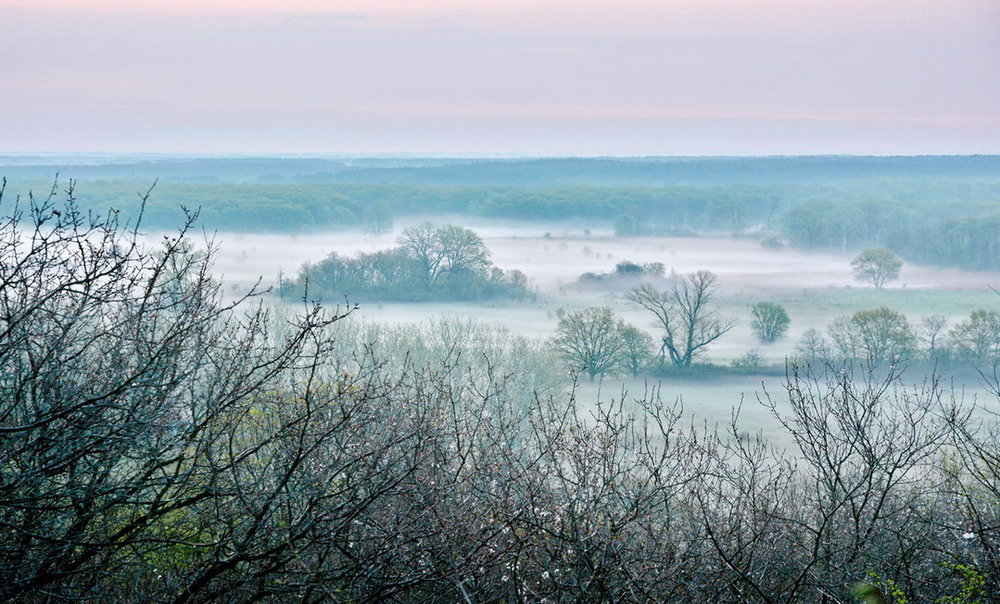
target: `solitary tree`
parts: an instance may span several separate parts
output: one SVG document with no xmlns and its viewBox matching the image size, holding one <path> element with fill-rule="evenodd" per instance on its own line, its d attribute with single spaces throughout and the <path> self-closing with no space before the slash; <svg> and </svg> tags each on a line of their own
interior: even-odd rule
<svg viewBox="0 0 1000 604">
<path fill-rule="evenodd" d="M 379 235 L 391 232 L 393 228 L 393 218 L 391 208 L 384 202 L 380 202 L 369 207 L 365 210 L 363 215 L 364 221 L 364 230 L 370 234 Z"/>
<path fill-rule="evenodd" d="M 662 345 L 660 351 L 661 360 L 668 354 L 674 367 L 688 367 L 697 353 L 733 328 L 736 320 L 720 315 L 713 305 L 713 300 L 717 290 L 717 277 L 713 272 L 703 270 L 684 276 L 673 276 L 664 291 L 647 284 L 633 289 L 625 295 L 625 299 L 653 313 L 659 327 L 663 328 Z"/>
<path fill-rule="evenodd" d="M 751 326 L 756 336 L 763 342 L 773 342 L 784 336 L 788 329 L 790 323 L 790 319 L 784 307 L 776 303 L 766 302 L 760 302 L 753 305 Z"/>
<path fill-rule="evenodd" d="M 625 341 L 622 334 L 625 325 L 623 321 L 615 316 L 609 307 L 595 307 L 567 313 L 559 321 L 553 343 L 559 354 L 571 368 L 585 371 L 592 382 L 597 375 L 602 375 L 612 370 L 620 363 L 625 346 Z"/>
<path fill-rule="evenodd" d="M 855 278 L 860 281 L 871 281 L 877 289 L 881 289 L 887 282 L 898 278 L 902 262 L 890 249 L 883 247 L 876 248 L 866 248 L 853 259 L 851 263 Z"/>
</svg>

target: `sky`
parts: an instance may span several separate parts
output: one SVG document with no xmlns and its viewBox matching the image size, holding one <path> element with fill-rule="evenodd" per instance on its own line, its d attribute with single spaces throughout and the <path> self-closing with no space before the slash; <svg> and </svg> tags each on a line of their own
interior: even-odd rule
<svg viewBox="0 0 1000 604">
<path fill-rule="evenodd" d="M 867 154 L 1000 153 L 1000 2 L 993 0 L 333 0 L 0 0 L 0 153 L 61 153 L 70 152 L 238 154 L 413 154 L 501 156 Z"/>
</svg>

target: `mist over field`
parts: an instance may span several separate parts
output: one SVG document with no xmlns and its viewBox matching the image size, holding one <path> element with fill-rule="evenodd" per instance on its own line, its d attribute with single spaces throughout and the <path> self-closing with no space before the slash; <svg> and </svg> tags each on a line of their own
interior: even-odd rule
<svg viewBox="0 0 1000 604">
<path fill-rule="evenodd" d="M 862 593 L 890 594 L 897 601 L 980 602 L 998 583 L 1000 563 L 994 563 L 1000 404 L 1000 160 L 997 156 L 538 159 L 79 157 L 5 159 L 0 258 L 1 353 L 0 594 L 13 600 L 59 597 L 108 601 L 455 601 L 688 601 L 690 595 L 726 602 L 813 601 L 822 593 L 850 602 Z"/>
<path fill-rule="evenodd" d="M 835 251 L 773 250 L 761 246 L 759 239 L 719 234 L 690 237 L 616 237 L 611 228 L 582 221 L 532 222 L 483 222 L 456 216 L 420 217 L 438 224 L 460 224 L 480 234 L 496 266 L 524 271 L 536 298 L 525 301 L 491 301 L 483 303 L 439 302 L 433 303 L 363 302 L 351 320 L 403 324 L 454 316 L 497 325 L 542 342 L 554 336 L 560 312 L 598 306 L 612 307 L 616 314 L 656 337 L 658 332 L 648 313 L 622 299 L 632 282 L 588 284 L 577 281 L 586 272 L 609 273 L 621 262 L 663 262 L 668 273 L 686 274 L 705 269 L 719 275 L 721 311 L 739 318 L 733 330 L 709 348 L 700 360 L 725 366 L 751 350 L 759 351 L 767 363 L 780 368 L 796 354 L 795 345 L 807 329 L 823 330 L 836 318 L 866 308 L 888 304 L 906 313 L 915 324 L 924 316 L 939 315 L 956 325 L 976 309 L 1000 307 L 1000 297 L 991 289 L 1000 286 L 1000 273 L 951 269 L 905 264 L 897 281 L 880 293 L 853 278 L 850 261 L 854 254 Z M 398 233 L 418 222 L 400 222 L 393 233 L 378 235 L 337 231 L 294 235 L 217 233 L 213 237 L 220 250 L 213 269 L 234 290 L 248 289 L 259 277 L 265 286 L 275 287 L 277 274 L 293 275 L 303 263 L 316 261 L 333 252 L 350 255 L 393 247 Z M 693 416 L 718 421 L 743 400 L 743 427 L 751 431 L 764 430 L 773 440 L 778 436 L 772 418 L 755 404 L 764 386 L 779 392 L 784 380 L 783 370 L 760 376 L 737 375 L 689 380 L 676 378 L 608 376 L 601 379 L 600 395 L 617 396 L 623 388 L 633 392 L 663 381 L 662 393 L 670 398 L 682 397 Z M 751 330 L 750 306 L 759 301 L 780 301 L 791 312 L 792 324 L 786 336 L 776 343 L 762 344 Z M 960 386 L 970 398 L 990 396 L 977 374 L 964 372 Z M 583 401 L 597 400 L 597 385 L 582 384 Z M 345 305 L 345 298 L 319 297 L 326 305 Z M 915 383 L 924 380 L 924 374 L 907 376 Z"/>
<path fill-rule="evenodd" d="M 0 0 L 0 603 L 457 603 L 981 604 L 1000 601 L 1000 10 L 997 0 L 419 0 Z"/>
<path fill-rule="evenodd" d="M 300 309 L 313 300 L 339 309 L 359 304 L 349 321 L 396 325 L 452 318 L 495 325 L 550 349 L 553 367 L 560 365 L 550 344 L 565 313 L 603 306 L 651 337 L 648 364 L 638 376 L 613 370 L 579 386 L 582 401 L 662 382 L 668 399 L 683 398 L 690 413 L 716 421 L 743 399 L 754 400 L 764 387 L 780 390 L 787 362 L 800 362 L 802 338 L 812 330 L 823 335 L 835 320 L 869 309 L 887 307 L 904 314 L 916 336 L 925 317 L 943 317 L 942 337 L 976 310 L 995 308 L 1000 275 L 992 234 L 994 212 L 1000 207 L 997 157 L 829 157 L 480 160 L 437 158 L 110 158 L 63 158 L 69 165 L 57 166 L 40 157 L 7 162 L 11 191 L 45 190 L 44 178 L 76 179 L 75 197 L 87 209 L 121 208 L 123 220 L 133 220 L 153 174 L 162 174 L 145 201 L 143 239 L 152 247 L 183 219 L 182 207 L 200 213 L 190 237 L 198 248 L 210 240 L 215 250 L 211 271 L 234 299 L 258 282 L 272 291 L 263 299 Z M 408 302 L 358 292 L 291 288 L 306 264 L 316 265 L 333 253 L 349 259 L 396 248 L 403 233 L 429 223 L 467 228 L 479 237 L 493 266 L 525 275 L 526 298 Z M 706 270 L 717 276 L 717 311 L 734 322 L 728 332 L 696 354 L 697 363 L 726 370 L 751 354 L 760 366 L 696 379 L 665 373 L 664 359 L 653 360 L 663 333 L 647 310 L 626 300 L 627 292 L 643 281 L 663 288 L 671 275 L 683 276 Z M 880 291 L 853 275 L 851 261 L 861 248 L 887 243 L 905 257 L 899 275 Z M 752 327 L 752 306 L 764 302 L 782 304 L 791 318 L 787 332 L 773 342 L 762 342 Z M 659 279 L 587 279 L 588 275 L 613 275 L 621 264 L 662 265 Z M 959 386 L 980 394 L 984 385 L 971 365 L 938 369 L 960 373 Z M 745 406 L 745 429 L 775 432 L 774 420 Z M 917 384 L 935 364 L 918 355 L 919 368 L 905 378 Z M 373 228 L 373 210 L 385 213 L 383 227 Z M 571 364 L 559 368 L 568 386 Z"/>
</svg>

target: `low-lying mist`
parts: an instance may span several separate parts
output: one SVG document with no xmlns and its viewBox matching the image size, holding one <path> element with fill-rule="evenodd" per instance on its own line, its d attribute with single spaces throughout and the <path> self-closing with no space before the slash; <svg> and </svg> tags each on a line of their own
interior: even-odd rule
<svg viewBox="0 0 1000 604">
<path fill-rule="evenodd" d="M 926 316 L 942 315 L 953 325 L 977 308 L 995 308 L 1000 299 L 990 288 L 1000 284 L 1000 274 L 904 264 L 899 279 L 881 291 L 853 279 L 850 264 L 851 254 L 809 252 L 789 248 L 769 249 L 752 236 L 646 237 L 616 237 L 608 226 L 584 221 L 532 223 L 495 221 L 472 222 L 444 215 L 431 221 L 437 224 L 457 224 L 477 231 L 491 253 L 491 261 L 502 270 L 519 269 L 528 276 L 533 298 L 511 301 L 410 303 L 364 302 L 345 323 L 345 356 L 358 345 L 386 337 L 392 350 L 414 349 L 409 361 L 420 359 L 427 346 L 417 340 L 430 338 L 445 325 L 464 326 L 453 335 L 464 346 L 470 337 L 498 345 L 494 354 L 509 359 L 519 357 L 499 343 L 516 341 L 544 357 L 545 343 L 555 332 L 560 316 L 570 310 L 606 305 L 627 322 L 648 332 L 657 342 L 660 334 L 646 311 L 626 303 L 621 296 L 636 282 L 616 279 L 587 284 L 578 280 L 583 273 L 612 273 L 619 262 L 663 263 L 667 275 L 709 270 L 718 275 L 720 311 L 737 320 L 734 329 L 709 347 L 697 361 L 726 366 L 753 350 L 768 367 L 779 368 L 796 353 L 796 345 L 808 329 L 823 331 L 835 318 L 868 308 L 888 306 L 903 312 L 914 324 Z M 394 232 L 378 235 L 356 232 L 335 232 L 288 235 L 220 232 L 211 237 L 217 247 L 214 270 L 232 295 L 246 290 L 260 279 L 262 287 L 275 287 L 280 276 L 292 279 L 304 262 L 317 262 L 332 252 L 349 255 L 394 247 L 399 232 L 422 221 L 396 223 Z M 781 389 L 781 370 L 772 369 L 765 375 L 731 375 L 689 379 L 666 378 L 661 392 L 666 399 L 682 399 L 691 414 L 716 421 L 728 417 L 732 408 L 744 401 L 741 421 L 749 431 L 775 432 L 772 417 L 753 402 L 766 386 L 773 392 Z M 771 344 L 761 344 L 750 327 L 750 306 L 761 301 L 781 303 L 792 318 L 788 335 Z M 581 400 L 595 400 L 610 393 L 639 392 L 665 378 L 645 375 L 634 378 L 607 376 L 595 383 L 580 382 L 577 389 Z M 961 384 L 969 398 L 992 399 L 973 373 Z M 568 370 L 551 371 L 558 362 L 549 354 L 546 384 L 557 373 L 569 384 Z M 353 300 L 323 299 L 323 305 L 348 307 Z M 284 299 L 280 303 L 302 306 L 302 299 Z M 465 354 L 466 361 L 478 362 L 474 354 Z"/>
</svg>

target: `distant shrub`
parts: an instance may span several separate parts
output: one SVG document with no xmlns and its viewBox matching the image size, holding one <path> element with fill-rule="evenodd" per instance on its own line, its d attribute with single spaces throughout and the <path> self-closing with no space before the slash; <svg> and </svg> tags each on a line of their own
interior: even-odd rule
<svg viewBox="0 0 1000 604">
<path fill-rule="evenodd" d="M 637 222 L 633 217 L 626 215 L 621 215 L 614 221 L 613 226 L 615 234 L 618 236 L 624 237 L 635 236 L 639 234 L 639 226 Z"/>
<path fill-rule="evenodd" d="M 773 342 L 784 336 L 790 326 L 790 319 L 784 307 L 778 304 L 769 302 L 758 302 L 752 308 L 753 319 L 751 325 L 755 335 L 763 342 Z"/>
<path fill-rule="evenodd" d="M 644 275 L 643 267 L 630 261 L 624 260 L 626 261 L 619 262 L 616 266 L 613 274 L 617 277 L 639 277 Z"/>
<path fill-rule="evenodd" d="M 779 250 L 785 248 L 785 244 L 782 240 L 777 237 L 772 236 L 761 240 L 760 244 L 764 249 Z"/>
<path fill-rule="evenodd" d="M 624 280 L 635 280 L 649 277 L 652 278 L 660 278 L 664 277 L 666 269 L 664 264 L 659 262 L 639 264 L 628 260 L 625 260 L 618 263 L 613 271 L 605 273 L 596 273 L 591 271 L 581 274 L 578 278 L 578 282 L 594 282 Z"/>
<path fill-rule="evenodd" d="M 740 372 L 745 372 L 749 373 L 757 371 L 763 366 L 763 357 L 757 350 L 750 350 L 738 359 L 734 359 L 731 363 L 732 368 Z"/>
</svg>

